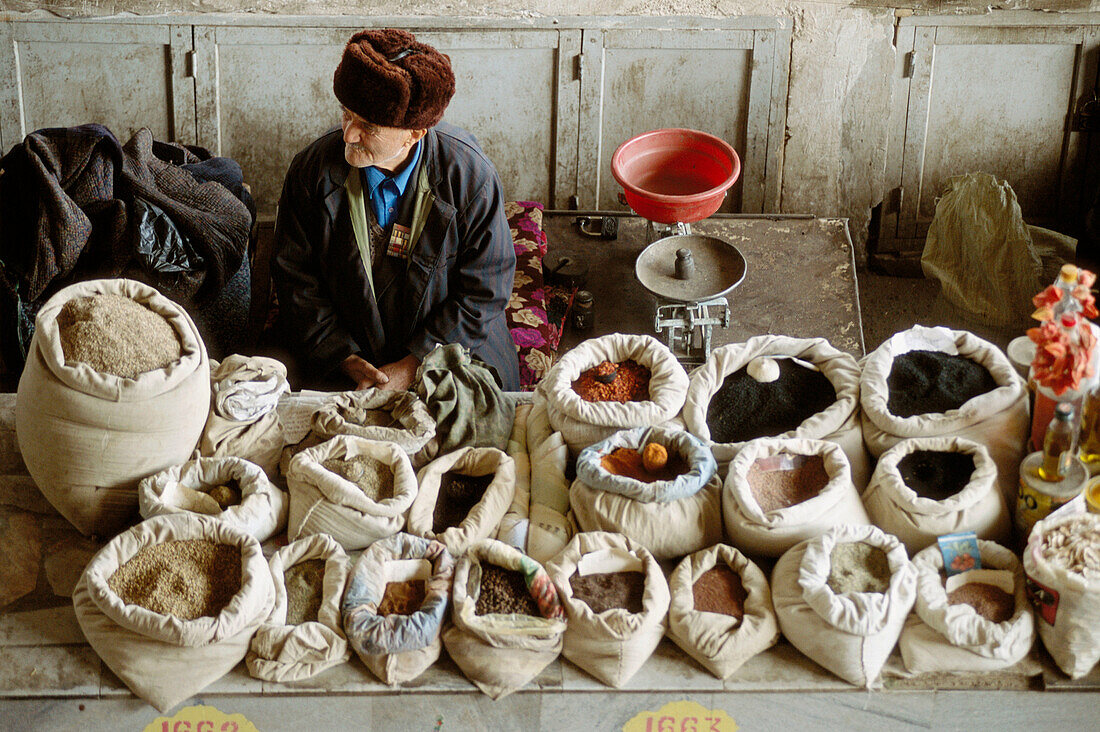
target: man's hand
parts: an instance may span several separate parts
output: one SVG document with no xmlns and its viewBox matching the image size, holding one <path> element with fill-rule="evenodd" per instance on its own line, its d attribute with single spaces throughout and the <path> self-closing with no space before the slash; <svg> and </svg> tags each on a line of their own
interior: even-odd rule
<svg viewBox="0 0 1100 732">
<path fill-rule="evenodd" d="M 363 390 L 374 387 L 391 388 L 386 385 L 390 378 L 384 371 L 377 368 L 358 355 L 352 354 L 345 359 L 340 365 L 340 369 L 356 384 L 356 390 Z"/>
<path fill-rule="evenodd" d="M 385 384 L 380 387 L 387 390 L 406 390 L 411 385 L 421 361 L 415 356 L 411 354 L 400 360 L 383 366 L 380 371 L 388 378 Z"/>
</svg>

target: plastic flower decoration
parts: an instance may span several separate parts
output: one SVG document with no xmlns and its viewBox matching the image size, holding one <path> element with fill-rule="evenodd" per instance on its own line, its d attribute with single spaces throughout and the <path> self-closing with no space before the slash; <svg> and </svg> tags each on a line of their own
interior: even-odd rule
<svg viewBox="0 0 1100 732">
<path fill-rule="evenodd" d="M 1058 318 L 1058 306 L 1066 296 L 1064 291 L 1055 285 L 1049 286 L 1032 299 L 1037 309 L 1032 317 L 1043 322 L 1040 326 L 1027 330 L 1027 336 L 1038 346 L 1032 365 L 1032 374 L 1039 384 L 1052 390 L 1057 397 L 1069 390 L 1077 390 L 1083 381 L 1094 374 L 1094 366 L 1091 362 L 1091 354 L 1097 342 L 1092 326 L 1087 319 L 1100 315 L 1090 288 L 1097 281 L 1094 273 L 1079 268 L 1077 282 L 1068 295 L 1078 307 L 1071 308 L 1070 315 Z"/>
</svg>

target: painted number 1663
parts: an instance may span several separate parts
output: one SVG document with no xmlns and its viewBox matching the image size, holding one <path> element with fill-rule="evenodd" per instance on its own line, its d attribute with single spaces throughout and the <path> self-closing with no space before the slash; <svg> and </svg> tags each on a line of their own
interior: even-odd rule
<svg viewBox="0 0 1100 732">
<path fill-rule="evenodd" d="M 218 726 L 216 722 L 209 720 L 194 721 L 188 720 L 178 720 L 174 721 L 166 720 L 161 722 L 160 732 L 239 732 L 239 728 L 237 723 L 233 721 L 224 721 Z"/>
<path fill-rule="evenodd" d="M 647 717 L 645 721 L 645 732 L 722 732 L 720 725 L 722 719 L 718 717 L 699 717 L 691 716 L 675 717 L 666 715 L 661 717 L 653 716 Z"/>
</svg>

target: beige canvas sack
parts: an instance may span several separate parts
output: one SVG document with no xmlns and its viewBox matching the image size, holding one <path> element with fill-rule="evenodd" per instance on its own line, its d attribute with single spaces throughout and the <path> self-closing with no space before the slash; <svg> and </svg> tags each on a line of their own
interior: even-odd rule
<svg viewBox="0 0 1100 732">
<path fill-rule="evenodd" d="M 413 392 L 385 390 L 373 388 L 360 391 L 349 391 L 338 393 L 312 416 L 311 432 L 324 440 L 339 435 L 351 435 L 371 440 L 397 443 L 410 457 L 415 469 L 432 457 L 425 452 L 425 448 L 436 433 L 436 425 L 424 403 Z"/>
<path fill-rule="evenodd" d="M 531 465 L 531 487 L 529 525 L 526 553 L 538 562 L 545 564 L 565 547 L 575 532 L 569 517 L 569 483 L 566 474 L 570 458 L 568 448 L 561 433 L 554 431 L 549 422 L 545 398 L 536 393 L 527 423 L 527 442 Z"/>
<path fill-rule="evenodd" d="M 501 521 L 496 535 L 497 539 L 517 549 L 522 553 L 526 548 L 529 530 L 529 520 L 531 497 L 531 462 L 527 446 L 527 420 L 532 404 L 518 404 L 516 408 L 514 425 L 508 444 L 506 452 L 513 459 L 515 466 L 515 489 L 512 502 Z"/>
<path fill-rule="evenodd" d="M 199 454 L 204 457 L 239 457 L 257 464 L 270 476 L 275 476 L 284 442 L 284 433 L 276 407 L 281 396 L 289 391 L 285 365 L 274 359 L 256 356 L 251 357 L 231 354 L 219 364 L 212 364 L 212 406 L 199 445 Z"/>
</svg>

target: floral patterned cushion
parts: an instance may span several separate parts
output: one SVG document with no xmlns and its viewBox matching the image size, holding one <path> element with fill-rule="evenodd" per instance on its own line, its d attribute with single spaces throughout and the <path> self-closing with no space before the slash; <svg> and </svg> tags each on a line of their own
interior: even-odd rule
<svg viewBox="0 0 1100 732">
<path fill-rule="evenodd" d="M 521 388 L 532 391 L 553 364 L 553 355 L 560 337 L 560 326 L 552 330 L 547 314 L 547 292 L 543 282 L 542 262 L 547 250 L 547 237 L 542 228 L 542 204 L 535 202 L 508 202 L 505 207 L 512 235 L 517 261 L 513 293 L 506 310 L 509 328 L 518 353 Z"/>
</svg>

